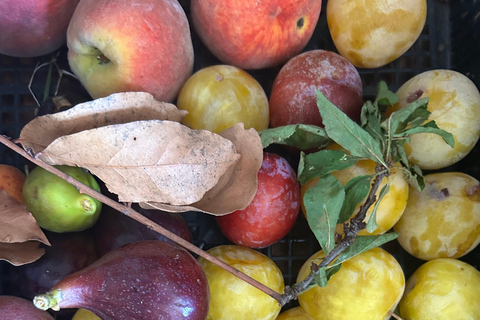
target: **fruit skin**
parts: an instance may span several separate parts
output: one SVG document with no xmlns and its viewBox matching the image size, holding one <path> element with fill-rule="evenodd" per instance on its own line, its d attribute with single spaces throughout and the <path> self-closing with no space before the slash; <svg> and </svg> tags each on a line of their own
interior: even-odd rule
<svg viewBox="0 0 480 320">
<path fill-rule="evenodd" d="M 406 251 L 419 259 L 428 260 L 439 258 L 459 258 L 473 250 L 480 242 L 480 188 L 479 181 L 469 175 L 459 172 L 440 172 L 424 175 L 425 187 L 422 192 L 410 187 L 409 199 L 403 215 L 394 227 L 394 231 L 399 233 L 397 240 Z"/>
<path fill-rule="evenodd" d="M 23 187 L 23 196 L 27 210 L 32 213 L 40 227 L 53 232 L 68 232 L 81 231 L 92 227 L 96 222 L 100 214 L 102 206 L 101 202 L 89 196 L 80 193 L 75 187 L 59 177 L 38 166 L 33 169 L 28 176 Z M 63 172 L 99 192 L 100 188 L 94 177 L 87 171 L 80 167 L 60 166 L 54 166 Z"/>
<path fill-rule="evenodd" d="M 80 309 L 77 310 L 72 319 L 73 320 L 103 320 L 90 311 L 85 309 L 80 308 Z"/>
<path fill-rule="evenodd" d="M 434 319 L 439 320 L 462 319 L 480 319 L 480 272 L 470 265 L 459 260 L 448 258 L 442 258 L 429 261 L 420 266 L 412 275 L 407 282 L 405 293 L 399 304 L 400 313 L 403 318 L 411 320 L 421 320 Z"/>
<path fill-rule="evenodd" d="M 45 295 L 36 296 L 33 301 L 36 306 L 45 308 L 54 307 L 56 301 L 59 308 L 81 308 L 89 310 L 104 320 L 133 319 L 152 320 L 161 318 L 167 320 L 179 319 L 204 320 L 207 315 L 210 295 L 207 280 L 205 274 L 200 266 L 190 253 L 176 245 L 164 241 L 152 240 L 146 240 L 129 244 L 108 253 L 86 268 L 64 278 L 51 289 L 47 295 L 58 297 L 52 299 L 53 305 L 49 304 L 45 299 Z"/>
<path fill-rule="evenodd" d="M 316 320 L 310 316 L 302 307 L 298 306 L 287 310 L 280 313 L 276 320 Z"/>
<path fill-rule="evenodd" d="M 68 25 L 79 0 L 2 0 L 0 3 L 0 31 L 0 54 L 3 54 L 15 57 L 35 57 L 44 55 L 55 51 L 65 44 L 66 40 L 66 33 Z"/>
<path fill-rule="evenodd" d="M 94 99 L 107 96 L 115 92 L 134 91 L 150 92 L 158 101 L 170 102 L 174 100 L 183 84 L 192 73 L 194 56 L 189 24 L 185 13 L 177 0 L 121 0 L 117 1 L 101 0 L 82 0 L 75 11 L 67 31 L 68 59 L 71 68 Z"/>
<path fill-rule="evenodd" d="M 35 295 L 40 294 L 45 292 L 66 276 L 82 269 L 86 267 L 98 259 L 97 249 L 90 233 L 86 231 L 71 233 L 59 233 L 44 231 L 52 246 L 44 246 L 45 250 L 45 254 L 38 260 L 32 263 L 17 267 L 12 272 L 12 283 L 15 290 L 15 295 L 22 297 L 31 301 Z"/>
<path fill-rule="evenodd" d="M 259 2 L 255 0 L 237 1 L 227 0 L 191 0 L 191 17 L 194 28 L 207 48 L 220 60 L 224 63 L 244 69 L 259 69 L 277 66 L 283 63 L 292 57 L 300 53 L 310 39 L 316 26 L 320 14 L 322 0 L 268 0 Z"/>
<path fill-rule="evenodd" d="M 410 103 L 419 99 L 429 97 L 428 109 L 431 113 L 427 121 L 435 120 L 438 127 L 452 134 L 455 140 L 454 148 L 450 147 L 439 135 L 428 133 L 415 134 L 411 136 L 411 141 L 405 144 L 405 150 L 409 161 L 426 170 L 435 170 L 447 167 L 463 159 L 475 146 L 480 136 L 480 92 L 473 82 L 463 74 L 450 70 L 438 69 L 424 72 L 415 76 L 403 84 L 396 93 L 399 97 L 399 102 L 387 110 L 387 116 L 394 111 L 405 107 Z"/>
<path fill-rule="evenodd" d="M 377 68 L 385 65 L 395 60 L 408 50 L 418 38 L 425 25 L 427 13 L 427 0 L 373 0 L 369 1 L 359 0 L 328 0 L 326 9 L 327 21 L 332 39 L 339 53 L 353 63 L 356 67 L 365 68 Z"/>
<path fill-rule="evenodd" d="M 26 175 L 22 171 L 15 167 L 10 165 L 4 164 L 0 164 L 0 190 L 4 190 L 21 203 L 24 203 L 22 192 L 24 183 L 26 179 Z"/>
<path fill-rule="evenodd" d="M 316 320 L 345 320 L 349 319 L 364 320 L 381 320 L 389 318 L 388 311 L 393 311 L 402 297 L 405 286 L 405 279 L 401 266 L 393 256 L 386 251 L 377 247 L 362 253 L 342 263 L 340 270 L 329 279 L 326 287 L 317 286 L 299 295 L 298 299 L 300 306 Z M 319 259 L 324 257 L 323 252 L 319 251 L 307 260 L 301 268 L 297 278 L 297 282 L 303 281 L 310 271 L 312 259 Z"/>
<path fill-rule="evenodd" d="M 210 308 L 207 319 L 210 320 L 218 320 L 222 319 L 237 320 L 251 319 L 262 320 L 273 320 L 280 312 L 281 308 L 276 300 L 242 280 L 203 258 L 199 256 L 198 261 L 204 270 L 208 280 L 211 295 Z M 222 245 L 209 249 L 207 252 L 279 293 L 283 293 L 284 287 L 284 280 L 281 271 L 271 259 L 259 252 L 249 248 L 235 245 Z"/>
<path fill-rule="evenodd" d="M 94 227 L 94 236 L 96 245 L 101 256 L 125 244 L 143 240 L 151 240 L 172 241 L 161 234 L 149 229 L 144 225 L 136 221 L 109 207 L 105 207 L 102 212 L 97 222 Z M 192 235 L 189 227 L 187 223 L 180 214 L 165 212 L 158 210 L 137 209 L 135 204 L 133 208 L 146 217 L 170 231 L 192 243 Z"/>
<path fill-rule="evenodd" d="M 292 228 L 296 220 L 300 210 L 300 189 L 295 172 L 286 159 L 276 154 L 264 152 L 262 165 L 257 175 L 258 180 L 257 191 L 251 203 L 244 210 L 238 210 L 226 215 L 215 217 L 218 225 L 225 236 L 235 244 L 246 246 L 252 248 L 263 248 L 269 246 L 285 237 Z"/>
<path fill-rule="evenodd" d="M 19 297 L 6 295 L 0 295 L 0 320 L 26 320 L 24 319 L 33 320 L 52 320 L 54 319 L 48 312 L 37 309 L 30 301 Z"/>
<path fill-rule="evenodd" d="M 291 124 L 302 123 L 323 126 L 322 120 L 318 109 L 315 89 L 320 90 L 326 98 L 355 121 L 359 121 L 361 108 L 363 104 L 362 87 L 362 82 L 359 74 L 355 67 L 346 59 L 334 52 L 323 50 L 311 50 L 298 55 L 289 60 L 281 69 L 275 78 L 269 100 L 270 116 L 270 127 L 276 127 Z"/>
<path fill-rule="evenodd" d="M 258 131 L 268 129 L 269 119 L 268 99 L 264 90 L 255 78 L 243 70 L 233 66 L 225 65 L 214 65 L 199 70 L 189 78 L 180 91 L 177 101 L 177 108 L 190 112 L 180 121 L 185 125 L 193 129 L 203 129 L 218 133 L 242 121 L 246 129 L 253 128 Z"/>
</svg>

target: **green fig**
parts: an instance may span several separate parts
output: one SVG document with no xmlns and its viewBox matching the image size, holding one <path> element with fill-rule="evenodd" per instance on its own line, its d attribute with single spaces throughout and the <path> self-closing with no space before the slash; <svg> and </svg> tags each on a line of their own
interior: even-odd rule
<svg viewBox="0 0 480 320">
<path fill-rule="evenodd" d="M 25 204 L 27 209 L 35 218 L 40 227 L 50 231 L 59 233 L 68 232 L 81 231 L 92 227 L 98 219 L 100 214 L 102 205 L 100 201 L 79 192 L 76 187 L 50 172 L 40 167 L 36 167 L 28 175 L 23 187 L 23 195 Z M 89 172 L 81 167 L 64 166 L 55 166 L 55 167 L 70 176 L 95 190 L 100 192 L 100 188 L 96 180 Z"/>
</svg>

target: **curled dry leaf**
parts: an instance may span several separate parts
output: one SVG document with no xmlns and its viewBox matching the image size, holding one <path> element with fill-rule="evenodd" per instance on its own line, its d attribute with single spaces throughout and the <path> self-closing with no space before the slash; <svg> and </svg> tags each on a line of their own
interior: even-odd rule
<svg viewBox="0 0 480 320">
<path fill-rule="evenodd" d="M 7 261 L 13 265 L 18 266 L 34 262 L 44 255 L 45 249 L 41 247 L 39 242 L 33 241 L 26 241 L 28 242 L 16 243 L 0 243 L 0 260 L 4 260 Z"/>
<path fill-rule="evenodd" d="M 185 116 L 187 112 L 183 110 L 179 110 L 175 105 L 157 101 L 151 94 L 144 92 L 124 92 L 122 93 L 116 93 L 104 98 L 100 98 L 95 100 L 80 104 L 68 110 L 54 114 L 37 117 L 24 126 L 20 134 L 20 141 L 25 150 L 30 150 L 34 153 L 40 152 L 56 139 L 62 136 L 108 125 L 126 123 L 134 121 L 155 119 L 160 120 L 169 120 L 178 122 Z"/>
<path fill-rule="evenodd" d="M 206 193 L 202 200 L 189 206 L 173 206 L 162 203 L 140 203 L 140 206 L 146 209 L 158 209 L 171 212 L 194 211 L 200 211 L 215 215 L 224 215 L 234 211 L 243 209 L 248 206 L 254 197 L 257 189 L 257 174 L 262 164 L 263 156 L 263 149 L 259 134 L 253 129 L 245 130 L 243 124 L 240 123 L 223 131 L 220 135 L 229 140 L 234 144 L 237 151 L 242 156 L 235 166 L 231 175 L 224 175 L 217 185 L 211 190 Z"/>
<path fill-rule="evenodd" d="M 232 172 L 231 168 L 235 166 L 240 157 L 231 141 L 209 131 L 201 130 L 193 130 L 177 122 L 153 120 L 147 120 L 107 126 L 80 132 L 58 138 L 38 155 L 40 159 L 52 165 L 60 164 L 83 167 L 101 179 L 106 185 L 110 192 L 117 194 L 121 202 L 159 202 L 174 205 L 187 205 L 200 201 L 206 192 L 212 189 L 226 172 Z"/>
</svg>

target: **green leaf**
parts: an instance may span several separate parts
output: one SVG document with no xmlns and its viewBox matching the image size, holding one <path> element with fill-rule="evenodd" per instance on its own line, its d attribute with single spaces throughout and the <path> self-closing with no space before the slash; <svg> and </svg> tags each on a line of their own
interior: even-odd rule
<svg viewBox="0 0 480 320">
<path fill-rule="evenodd" d="M 363 175 L 355 177 L 347 182 L 345 186 L 345 200 L 342 207 L 337 223 L 343 223 L 349 219 L 352 215 L 357 205 L 364 201 L 367 196 L 371 186 L 371 181 L 374 175 Z"/>
<path fill-rule="evenodd" d="M 278 144 L 296 147 L 302 150 L 306 150 L 316 148 L 322 148 L 332 143 L 332 140 L 327 135 L 324 128 L 312 125 L 300 124 L 293 124 L 259 131 L 260 136 L 263 148 L 265 148 L 272 144 Z"/>
<path fill-rule="evenodd" d="M 383 186 L 381 190 L 378 198 L 374 205 L 372 212 L 367 223 L 366 228 L 367 232 L 371 233 L 375 231 L 376 230 L 378 226 L 376 222 L 376 213 L 379 205 L 387 192 L 388 194 L 388 192 L 390 188 L 390 184 L 388 183 Z"/>
<path fill-rule="evenodd" d="M 455 143 L 455 140 L 452 134 L 444 130 L 439 128 L 433 120 L 421 126 L 412 128 L 406 130 L 401 133 L 392 135 L 395 138 L 405 138 L 405 137 L 420 133 L 429 133 L 436 134 L 442 137 L 449 146 L 453 148 Z"/>
<path fill-rule="evenodd" d="M 407 106 L 396 111 L 391 114 L 390 117 L 382 122 L 382 126 L 386 131 L 389 127 L 391 134 L 397 133 L 408 127 L 413 127 L 417 126 L 421 124 L 427 120 L 430 113 L 427 109 L 429 98 L 424 98 L 415 101 Z"/>
<path fill-rule="evenodd" d="M 301 153 L 298 169 L 298 180 L 301 184 L 305 184 L 309 180 L 315 177 L 320 177 L 337 170 L 341 170 L 349 167 L 355 164 L 360 158 L 349 155 L 343 151 L 337 150 L 322 150 L 306 155 Z"/>
<path fill-rule="evenodd" d="M 423 190 L 425 186 L 425 182 L 423 174 L 421 170 L 417 165 L 414 165 L 407 168 L 403 168 L 407 182 L 413 187 L 417 189 L 418 191 L 422 191 Z"/>
<path fill-rule="evenodd" d="M 404 147 L 405 141 L 406 143 L 408 139 L 399 139 L 393 141 L 392 146 L 391 155 L 393 164 L 394 163 L 401 162 L 406 166 L 410 166 Z"/>
<path fill-rule="evenodd" d="M 381 113 L 377 106 L 373 105 L 369 100 L 364 105 L 361 110 L 361 124 L 362 128 L 366 131 L 373 137 L 380 142 L 383 148 L 385 145 L 385 136 L 382 130 L 381 125 Z"/>
<path fill-rule="evenodd" d="M 377 235 L 357 236 L 353 244 L 352 244 L 341 254 L 338 257 L 331 265 L 332 266 L 338 265 L 357 255 L 361 253 L 382 245 L 397 238 L 399 233 L 384 233 L 386 234 Z"/>
<path fill-rule="evenodd" d="M 315 275 L 315 282 L 318 286 L 323 287 L 325 287 L 332 276 L 340 270 L 341 266 L 341 263 L 340 265 L 336 265 L 332 267 L 329 266 L 320 268 L 318 274 Z"/>
<path fill-rule="evenodd" d="M 334 105 L 318 90 L 316 90 L 318 107 L 327 133 L 329 137 L 340 145 L 345 149 L 353 156 L 371 159 L 376 162 L 383 164 L 386 167 L 388 167 L 383 157 L 379 142 L 346 115 Z"/>
<path fill-rule="evenodd" d="M 336 225 L 342 205 L 345 199 L 345 194 L 343 186 L 333 175 L 325 175 L 319 179 L 318 184 L 307 191 L 304 196 L 304 205 L 306 210 L 308 223 L 310 228 L 319 242 L 319 243 L 326 256 L 334 248 L 335 242 L 335 229 Z"/>
<path fill-rule="evenodd" d="M 389 90 L 387 85 L 385 81 L 380 81 L 377 87 L 377 95 L 376 99 L 374 103 L 378 105 L 385 106 L 391 106 L 398 102 L 399 98 L 395 93 Z"/>
</svg>

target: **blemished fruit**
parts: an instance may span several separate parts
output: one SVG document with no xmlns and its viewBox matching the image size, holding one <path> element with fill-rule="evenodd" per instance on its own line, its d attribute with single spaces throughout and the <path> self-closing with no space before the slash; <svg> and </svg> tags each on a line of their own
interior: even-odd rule
<svg viewBox="0 0 480 320">
<path fill-rule="evenodd" d="M 377 207 L 376 218 L 377 228 L 371 234 L 365 229 L 359 231 L 359 235 L 383 234 L 392 228 L 398 221 L 401 217 L 407 205 L 409 190 L 409 185 L 402 171 L 398 165 L 391 168 L 391 174 L 383 179 L 376 194 L 379 195 L 383 187 L 388 181 L 390 185 L 390 189 L 384 196 Z M 337 171 L 331 173 L 335 177 L 344 185 L 353 178 L 364 175 L 371 175 L 375 174 L 375 167 L 376 163 L 370 159 L 357 161 L 352 167 Z M 301 188 L 302 196 L 302 210 L 306 216 L 306 212 L 303 203 L 303 197 L 308 189 L 318 184 L 318 178 L 314 178 L 306 182 Z M 374 206 L 372 205 L 367 212 L 364 222 L 368 222 L 372 213 Z M 330 150 L 343 150 L 338 144 L 334 144 L 326 148 Z M 343 234 L 343 224 L 337 224 L 336 233 Z M 357 214 L 363 202 L 355 208 L 352 218 Z"/>
<path fill-rule="evenodd" d="M 424 72 L 415 76 L 403 84 L 396 93 L 399 97 L 399 102 L 387 110 L 387 115 L 394 111 L 405 107 L 418 99 L 429 97 L 428 109 L 431 113 L 427 121 L 434 120 L 438 127 L 452 134 L 455 140 L 455 144 L 453 148 L 446 143 L 441 136 L 431 133 L 423 133 L 412 135 L 410 142 L 405 144 L 405 150 L 409 161 L 422 169 L 429 170 L 441 169 L 456 163 L 465 157 L 475 147 L 480 135 L 480 92 L 473 82 L 466 76 L 458 72 L 451 70 L 438 69 Z"/>
<path fill-rule="evenodd" d="M 101 202 L 87 195 L 80 193 L 77 188 L 54 174 L 38 166 L 33 169 L 27 177 L 23 187 L 23 197 L 27 210 L 32 213 L 40 227 L 53 232 L 68 232 L 81 231 L 92 227 L 97 221 L 101 211 L 102 206 Z M 84 169 L 79 167 L 61 166 L 55 166 L 56 168 L 97 191 L 101 190 L 95 178 L 89 172 Z"/>
<path fill-rule="evenodd" d="M 161 318 L 167 320 L 204 320 L 207 315 L 210 297 L 207 279 L 203 270 L 191 254 L 178 246 L 168 242 L 155 240 L 147 240 L 129 244 L 108 253 L 88 267 L 64 278 L 47 293 L 34 297 L 34 304 L 39 308 L 44 309 L 81 308 L 89 310 L 104 320 L 123 319 L 131 319 L 154 320 Z"/>
<path fill-rule="evenodd" d="M 427 0 L 373 0 L 369 1 L 359 0 L 328 0 L 326 11 L 329 30 L 336 48 L 340 54 L 353 63 L 356 67 L 365 68 L 377 68 L 392 62 L 404 53 L 413 45 L 420 35 L 425 25 L 427 13 Z"/>
<path fill-rule="evenodd" d="M 190 77 L 180 91 L 177 101 L 177 108 L 189 111 L 181 123 L 193 129 L 203 129 L 218 133 L 242 121 L 246 129 L 253 128 L 258 131 L 268 129 L 269 115 L 268 99 L 264 90 L 255 78 L 245 71 L 236 67 L 227 65 L 216 65 L 202 68 Z"/>
<path fill-rule="evenodd" d="M 258 180 L 257 189 L 255 196 L 249 205 L 244 209 L 235 211 L 229 214 L 216 217 L 216 221 L 222 232 L 227 238 L 235 244 L 246 246 L 252 248 L 263 248 L 273 244 L 285 237 L 292 228 L 297 218 L 300 208 L 300 189 L 295 172 L 286 159 L 276 154 L 264 152 L 262 165 L 257 175 Z"/>
<path fill-rule="evenodd" d="M 143 240 L 151 240 L 172 241 L 160 234 L 148 228 L 139 222 L 109 207 L 104 207 L 98 221 L 94 227 L 94 239 L 100 255 L 101 256 L 125 244 Z M 155 210 L 137 209 L 137 205 L 131 206 L 147 218 L 179 236 L 192 243 L 192 235 L 188 225 L 184 218 L 179 213 L 172 213 Z"/>
<path fill-rule="evenodd" d="M 210 307 L 207 320 L 221 320 L 225 319 L 234 320 L 254 319 L 259 320 L 274 320 L 280 312 L 281 308 L 280 304 L 270 296 L 221 268 L 201 257 L 197 259 L 205 272 L 207 277 L 211 295 Z M 275 263 L 269 258 L 261 253 L 252 249 L 235 245 L 222 245 L 209 249 L 207 252 L 279 293 L 283 293 L 284 287 L 284 281 L 282 273 Z"/>
<path fill-rule="evenodd" d="M 223 63 L 235 66 L 244 69 L 259 69 L 277 66 L 283 63 L 292 57 L 300 53 L 310 39 L 316 26 L 320 14 L 322 2 L 321 0 L 268 0 L 264 1 L 248 0 L 241 1 L 223 0 L 191 0 L 191 17 L 194 28 L 207 48 Z"/>
<path fill-rule="evenodd" d="M 73 320 L 103 320 L 97 316 L 92 312 L 86 309 L 79 308 L 75 313 L 72 319 Z"/>
<path fill-rule="evenodd" d="M 287 310 L 280 313 L 276 320 L 316 320 L 310 316 L 302 307 L 298 306 Z"/>
<path fill-rule="evenodd" d="M 403 215 L 394 227 L 395 232 L 399 233 L 397 240 L 406 251 L 419 259 L 428 260 L 439 258 L 460 258 L 475 248 L 480 242 L 480 190 L 479 181 L 465 173 L 457 172 L 440 172 L 425 175 L 425 187 L 421 192 L 410 186 L 409 198 Z"/>
<path fill-rule="evenodd" d="M 68 61 L 70 66 L 93 99 L 105 97 L 113 93 L 131 91 L 150 92 L 158 101 L 171 102 L 176 98 L 179 91 L 192 72 L 194 58 L 193 47 L 188 20 L 185 13 L 177 0 L 82 0 L 73 14 L 67 33 Z"/>
<path fill-rule="evenodd" d="M 362 253 L 342 263 L 340 270 L 331 277 L 325 287 L 316 286 L 298 296 L 299 305 L 316 320 L 383 320 L 389 317 L 388 312 L 394 310 L 401 298 L 405 287 L 405 279 L 401 266 L 391 254 L 378 247 Z M 323 252 L 319 251 L 307 260 L 301 268 L 297 278 L 297 282 L 302 281 L 309 274 L 312 260 L 324 258 Z"/>
<path fill-rule="evenodd" d="M 4 190 L 13 197 L 19 202 L 22 203 L 24 202 L 22 193 L 23 191 L 23 186 L 26 179 L 26 175 L 22 171 L 15 167 L 11 165 L 4 164 L 0 164 L 0 190 Z"/>
<path fill-rule="evenodd" d="M 429 261 L 420 266 L 407 281 L 406 289 L 404 295 L 399 304 L 400 315 L 404 318 L 410 320 L 427 320 L 432 319 L 439 320 L 462 319 L 480 319 L 480 272 L 472 266 L 457 259 L 444 258 Z"/>
<path fill-rule="evenodd" d="M 3 54 L 15 57 L 37 57 L 51 53 L 60 48 L 66 43 L 66 34 L 68 25 L 79 0 L 2 0 L 0 3 L 0 31 L 0 54 Z"/>
<path fill-rule="evenodd" d="M 362 89 L 362 82 L 359 74 L 355 67 L 346 59 L 334 52 L 323 50 L 311 50 L 295 56 L 284 65 L 275 78 L 269 100 L 270 118 L 270 126 L 275 127 L 299 123 L 323 126 L 317 103 L 316 89 L 320 90 L 328 100 L 355 121 L 359 121 L 361 108 L 363 104 Z"/>
<path fill-rule="evenodd" d="M 19 297 L 6 295 L 0 295 L 0 320 L 26 320 L 24 319 L 33 320 L 55 320 L 48 312 L 40 310 L 35 307 L 30 300 L 27 300 Z"/>
</svg>

